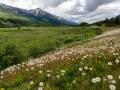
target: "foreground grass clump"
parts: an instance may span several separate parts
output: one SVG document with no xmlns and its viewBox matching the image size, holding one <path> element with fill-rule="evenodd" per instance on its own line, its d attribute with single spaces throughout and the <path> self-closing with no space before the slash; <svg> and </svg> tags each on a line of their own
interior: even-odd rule
<svg viewBox="0 0 120 90">
<path fill-rule="evenodd" d="M 49 53 L 37 59 L 26 61 L 28 62 L 23 62 L 22 64 L 18 64 L 10 67 L 2 71 L 1 70 L 0 83 L 0 89 L 4 88 L 6 90 L 119 90 L 120 86 L 119 84 L 120 82 L 120 34 L 120 30 L 112 30 L 114 31 L 107 32 L 103 34 L 92 39 L 88 39 L 89 43 L 87 43 L 69 48 L 63 48 L 59 50 L 52 52 Z"/>
</svg>

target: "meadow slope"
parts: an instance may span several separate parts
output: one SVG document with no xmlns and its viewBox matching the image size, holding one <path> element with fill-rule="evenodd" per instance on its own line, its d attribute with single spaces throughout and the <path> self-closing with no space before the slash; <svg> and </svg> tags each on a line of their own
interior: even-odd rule
<svg viewBox="0 0 120 90">
<path fill-rule="evenodd" d="M 0 86 L 1 90 L 119 90 L 120 88 L 120 37 L 120 29 L 116 30 L 112 30 L 91 39 L 84 40 L 82 44 L 68 48 L 69 47 L 65 47 L 53 52 L 50 52 L 44 56 L 41 57 L 36 59 L 27 61 L 20 64 L 15 65 L 1 71 L 0 76 Z"/>
</svg>

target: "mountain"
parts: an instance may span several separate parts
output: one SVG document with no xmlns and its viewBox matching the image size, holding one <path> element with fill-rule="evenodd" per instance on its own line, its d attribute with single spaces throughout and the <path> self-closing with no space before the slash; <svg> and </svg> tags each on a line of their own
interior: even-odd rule
<svg viewBox="0 0 120 90">
<path fill-rule="evenodd" d="M 0 28 L 4 28 L 7 27 L 5 28 L 10 27 L 17 27 L 17 25 L 26 26 L 42 26 L 45 25 L 43 26 L 52 25 L 50 23 L 46 22 L 39 21 L 32 19 L 24 17 L 16 13 L 5 8 L 1 6 L 0 7 Z"/>
<path fill-rule="evenodd" d="M 23 17 L 20 15 L 13 12 L 11 12 L 11 11 L 6 9 L 1 6 L 0 7 L 0 17 L 4 17 L 8 18 L 9 17 L 14 18 L 18 18 L 18 17 L 23 19 L 27 19 L 24 17 Z"/>
<path fill-rule="evenodd" d="M 9 6 L 10 5 L 0 4 L 2 6 L 5 8 L 18 14 L 25 17 L 34 19 L 39 21 L 46 22 L 46 21 L 53 24 L 54 25 L 75 25 L 78 23 L 64 19 L 61 17 L 51 14 L 50 13 L 43 10 L 39 8 L 28 10 L 15 7 Z"/>
</svg>

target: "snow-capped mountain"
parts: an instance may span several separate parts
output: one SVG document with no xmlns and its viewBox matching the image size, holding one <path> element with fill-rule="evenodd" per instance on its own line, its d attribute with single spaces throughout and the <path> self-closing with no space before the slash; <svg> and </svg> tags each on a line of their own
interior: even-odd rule
<svg viewBox="0 0 120 90">
<path fill-rule="evenodd" d="M 15 7 L 14 7 L 0 3 L 0 5 L 7 9 L 12 11 L 20 15 L 24 16 L 28 18 L 32 18 L 37 20 L 41 20 L 50 21 L 48 22 L 53 23 L 59 25 L 60 23 L 63 24 L 71 25 L 75 25 L 78 23 L 75 23 L 75 22 L 64 19 L 61 17 L 51 14 L 50 13 L 43 10 L 39 8 L 28 10 Z"/>
</svg>

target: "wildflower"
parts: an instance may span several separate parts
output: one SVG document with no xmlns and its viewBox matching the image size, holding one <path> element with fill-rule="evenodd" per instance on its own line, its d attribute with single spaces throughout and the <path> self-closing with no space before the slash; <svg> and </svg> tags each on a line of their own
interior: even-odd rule
<svg viewBox="0 0 120 90">
<path fill-rule="evenodd" d="M 52 71 L 49 72 L 52 73 Z"/>
<path fill-rule="evenodd" d="M 28 69 L 25 70 L 28 71 Z"/>
<path fill-rule="evenodd" d="M 120 79 L 120 76 L 117 77 Z"/>
<path fill-rule="evenodd" d="M 114 80 L 112 80 L 111 83 L 115 84 L 117 82 Z"/>
<path fill-rule="evenodd" d="M 81 62 L 81 65 L 83 65 L 83 62 Z"/>
<path fill-rule="evenodd" d="M 24 67 L 24 65 L 21 66 Z"/>
<path fill-rule="evenodd" d="M 1 80 L 3 77 L 4 76 L 0 76 Z"/>
<path fill-rule="evenodd" d="M 48 74 L 47 73 L 47 77 L 50 77 L 52 75 Z"/>
<path fill-rule="evenodd" d="M 61 75 L 64 75 L 65 71 L 66 70 L 61 70 Z"/>
<path fill-rule="evenodd" d="M 84 59 L 88 57 L 87 56 L 83 56 Z"/>
<path fill-rule="evenodd" d="M 86 75 L 84 72 L 82 74 L 83 76 Z"/>
<path fill-rule="evenodd" d="M 117 88 L 113 85 L 111 85 L 108 87 L 112 90 L 115 90 Z"/>
<path fill-rule="evenodd" d="M 31 70 L 34 70 L 34 67 L 31 67 Z"/>
<path fill-rule="evenodd" d="M 103 76 L 103 81 L 107 81 L 108 80 L 104 77 Z"/>
<path fill-rule="evenodd" d="M 58 75 L 55 77 L 59 79 L 60 75 Z"/>
<path fill-rule="evenodd" d="M 88 67 L 84 67 L 85 70 L 88 70 Z"/>
<path fill-rule="evenodd" d="M 77 81 L 73 80 L 72 83 L 75 83 Z"/>
<path fill-rule="evenodd" d="M 107 76 L 109 80 L 112 80 L 113 78 L 113 76 L 111 75 L 109 75 Z"/>
<path fill-rule="evenodd" d="M 42 65 L 44 64 L 40 64 L 40 67 L 44 66 Z"/>
<path fill-rule="evenodd" d="M 118 64 L 120 62 L 117 58 L 115 62 L 116 63 Z"/>
<path fill-rule="evenodd" d="M 32 81 L 30 83 L 32 86 L 34 82 Z"/>
<path fill-rule="evenodd" d="M 92 82 L 95 83 L 97 82 L 95 77 L 94 79 L 93 77 Z"/>
<path fill-rule="evenodd" d="M 88 68 L 92 71 L 94 69 L 92 68 Z"/>
<path fill-rule="evenodd" d="M 43 90 L 43 88 L 41 87 L 39 87 L 38 90 Z"/>
<path fill-rule="evenodd" d="M 39 71 L 40 75 L 42 72 L 43 71 Z"/>
<path fill-rule="evenodd" d="M 109 64 L 111 67 L 112 63 L 113 62 L 108 62 L 108 66 Z"/>
<path fill-rule="evenodd" d="M 65 73 L 65 70 L 61 70 L 62 73 Z"/>
<path fill-rule="evenodd" d="M 100 82 L 101 81 L 100 77 L 96 77 L 96 82 Z"/>
<path fill-rule="evenodd" d="M 20 69 L 20 67 L 17 67 L 17 69 Z M 14 69 L 13 70 L 14 72 Z"/>
<path fill-rule="evenodd" d="M 113 53 L 113 55 L 116 55 L 116 53 Z"/>
<path fill-rule="evenodd" d="M 47 70 L 47 72 L 50 72 L 50 70 Z"/>
<path fill-rule="evenodd" d="M 117 55 L 118 55 L 118 53 L 114 54 Z"/>
<path fill-rule="evenodd" d="M 82 68 L 79 68 L 79 71 L 82 71 Z"/>
<path fill-rule="evenodd" d="M 3 72 L 2 70 L 0 74 L 3 75 L 4 74 L 4 70 Z"/>
<path fill-rule="evenodd" d="M 43 86 L 43 82 L 40 82 L 39 85 L 40 86 L 42 87 Z"/>
</svg>

